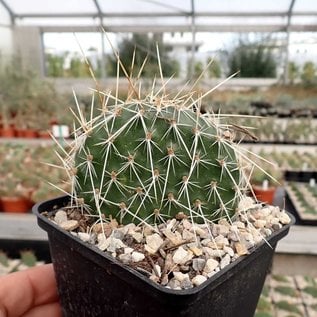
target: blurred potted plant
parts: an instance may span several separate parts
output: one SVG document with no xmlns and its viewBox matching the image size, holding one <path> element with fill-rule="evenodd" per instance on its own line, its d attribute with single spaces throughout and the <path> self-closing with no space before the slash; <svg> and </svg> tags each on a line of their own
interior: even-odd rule
<svg viewBox="0 0 317 317">
<path fill-rule="evenodd" d="M 39 164 L 32 159 L 32 151 L 26 147 L 19 145 L 4 145 L 1 147 L 0 170 L 1 179 L 0 186 L 0 194 L 3 210 L 9 212 L 29 212 L 33 203 L 30 198 L 32 192 L 37 185 L 38 180 L 35 173 L 35 167 Z"/>
<path fill-rule="evenodd" d="M 20 57 L 13 57 L 11 62 L 7 64 L 4 68 L 0 70 L 1 92 L 0 105 L 1 103 L 3 125 L 2 132 L 2 136 L 12 137 L 16 136 L 16 130 L 14 124 L 14 119 L 17 115 L 17 111 L 22 107 L 25 99 L 29 92 L 29 84 L 32 79 L 33 74 L 29 71 L 23 69 Z"/>
<path fill-rule="evenodd" d="M 14 136 L 17 135 L 21 137 L 31 137 L 33 138 L 38 136 L 39 129 L 46 131 L 51 128 L 49 122 L 54 115 L 60 98 L 57 94 L 52 84 L 40 78 L 32 70 L 22 67 L 20 60 L 15 57 L 12 62 L 4 70 L 0 72 L 0 78 L 2 85 L 2 92 L 0 97 L 0 101 L 2 117 L 2 134 L 6 133 L 6 129 L 15 122 L 16 131 L 10 135 Z M 38 114 L 41 114 L 41 120 L 38 120 Z"/>
<path fill-rule="evenodd" d="M 4 212 L 19 213 L 24 213 L 29 212 L 33 204 L 33 203 L 30 199 L 30 189 L 24 186 L 19 180 L 16 176 L 10 173 L 3 177 L 2 178 L 0 184 L 0 194 L 1 204 Z"/>
<path fill-rule="evenodd" d="M 283 173 L 279 167 L 270 163 L 265 163 L 261 165 L 261 169 L 257 168 L 252 172 L 251 180 L 252 186 L 252 191 L 258 201 L 266 203 L 272 205 L 274 201 L 274 199 L 277 187 L 283 180 Z"/>
</svg>

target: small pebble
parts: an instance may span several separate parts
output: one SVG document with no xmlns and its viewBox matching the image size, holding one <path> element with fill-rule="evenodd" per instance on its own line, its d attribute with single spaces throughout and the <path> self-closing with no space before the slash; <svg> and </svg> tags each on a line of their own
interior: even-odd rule
<svg viewBox="0 0 317 317">
<path fill-rule="evenodd" d="M 278 218 L 281 224 L 285 225 L 290 223 L 291 221 L 290 217 L 284 212 L 280 212 L 278 216 Z"/>
<path fill-rule="evenodd" d="M 145 250 L 152 254 L 155 254 L 164 242 L 160 235 L 156 233 L 154 233 L 154 234 L 146 236 L 146 239 Z"/>
<path fill-rule="evenodd" d="M 245 245 L 239 242 L 235 242 L 237 243 L 234 243 L 235 248 L 238 255 L 240 256 L 245 255 L 249 253 L 248 250 Z"/>
<path fill-rule="evenodd" d="M 180 282 L 181 282 L 185 279 L 189 279 L 189 276 L 186 272 L 185 274 L 180 272 L 176 272 L 178 271 L 174 272 L 173 271 L 174 278 Z"/>
<path fill-rule="evenodd" d="M 216 268 L 219 264 L 220 263 L 216 260 L 212 259 L 208 259 L 206 262 L 204 269 L 204 272 L 209 273 L 210 273 L 216 269 Z"/>
<path fill-rule="evenodd" d="M 145 256 L 144 254 L 136 251 L 132 252 L 131 256 L 132 262 L 139 262 L 143 260 L 144 260 Z"/>
<path fill-rule="evenodd" d="M 226 254 L 221 260 L 220 265 L 220 269 L 222 269 L 228 265 L 229 263 L 230 265 L 231 259 L 231 258 L 229 254 Z"/>
<path fill-rule="evenodd" d="M 208 279 L 205 276 L 201 275 L 197 275 L 192 279 L 192 283 L 196 286 L 198 286 L 205 282 Z"/>
<path fill-rule="evenodd" d="M 179 247 L 175 252 L 173 256 L 173 262 L 176 264 L 185 264 L 185 263 L 193 258 L 193 253 L 189 251 L 186 251 L 183 247 Z"/>
<path fill-rule="evenodd" d="M 67 213 L 63 210 L 61 209 L 57 211 L 55 215 L 54 220 L 56 223 L 60 225 L 62 223 L 67 221 L 68 220 L 67 217 Z"/>
<path fill-rule="evenodd" d="M 121 262 L 125 264 L 128 264 L 132 262 L 132 255 L 128 253 L 123 253 L 125 254 L 120 254 L 118 257 Z"/>
<path fill-rule="evenodd" d="M 85 242 L 89 242 L 91 238 L 91 235 L 87 233 L 79 232 L 78 231 L 78 236 L 81 240 Z"/>
<path fill-rule="evenodd" d="M 206 264 L 206 260 L 202 258 L 194 258 L 192 264 L 193 269 L 198 272 L 203 271 L 204 268 Z"/>
<path fill-rule="evenodd" d="M 67 231 L 71 231 L 77 229 L 79 226 L 79 222 L 76 220 L 67 220 L 63 222 L 58 225 L 63 229 Z"/>
</svg>

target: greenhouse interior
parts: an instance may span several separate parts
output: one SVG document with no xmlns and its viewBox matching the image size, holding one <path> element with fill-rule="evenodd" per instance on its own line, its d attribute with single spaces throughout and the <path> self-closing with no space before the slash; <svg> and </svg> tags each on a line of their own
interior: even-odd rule
<svg viewBox="0 0 317 317">
<path fill-rule="evenodd" d="M 77 316 L 163 316 L 170 316 L 317 317 L 317 1 L 307 0 L 213 0 L 119 0 L 115 1 L 95 0 L 42 1 L 38 0 L 0 0 L 0 316 L 3 309 L 9 316 L 19 316 L 6 305 L 2 289 L 16 271 L 26 272 L 53 262 L 61 305 L 56 316 L 68 316 L 69 307 L 78 307 Z M 112 259 L 120 267 L 130 267 L 119 277 L 125 291 L 114 289 L 113 305 L 122 306 L 121 310 L 110 309 L 98 296 L 94 306 L 84 306 L 98 278 L 93 276 L 101 267 L 83 275 L 82 284 L 89 289 L 84 300 L 73 304 L 80 291 L 69 285 L 69 296 L 58 272 L 71 268 L 65 279 L 73 277 L 72 266 L 58 259 L 50 240 L 56 235 L 47 231 L 46 220 L 65 232 L 59 243 L 67 245 L 65 236 L 74 236 L 69 257 L 77 257 L 78 244 L 85 244 Z M 213 287 L 229 283 L 225 274 L 247 265 L 254 268 L 241 273 L 243 290 L 235 294 L 235 281 L 224 294 Z M 272 252 L 268 267 L 263 274 L 254 266 L 257 259 L 262 266 L 266 256 L 259 254 L 258 246 Z M 198 297 L 199 308 L 179 301 L 178 294 L 196 295 L 199 290 L 205 292 Z M 138 307 L 130 301 L 142 302 L 130 294 L 155 294 Z M 101 266 L 110 276 L 104 291 L 112 292 L 109 283 L 116 281 L 107 266 Z M 230 297 L 232 308 L 220 309 L 215 305 L 227 306 L 224 296 Z M 246 265 L 242 262 L 256 253 L 258 258 Z M 142 282 L 126 282 L 132 269 L 133 280 L 139 278 Z M 173 306 L 166 297 L 172 294 L 176 297 Z M 285 237 L 277 244 L 275 238 L 279 234 Z M 251 273 L 255 274 L 248 285 L 247 278 Z M 289 234 L 279 233 L 285 227 Z M 33 316 L 30 307 L 25 312 Z"/>
</svg>

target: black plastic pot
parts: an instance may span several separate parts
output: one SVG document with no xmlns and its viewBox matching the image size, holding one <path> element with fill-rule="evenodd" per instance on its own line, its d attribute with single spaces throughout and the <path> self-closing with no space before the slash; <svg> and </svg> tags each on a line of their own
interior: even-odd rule
<svg viewBox="0 0 317 317">
<path fill-rule="evenodd" d="M 284 172 L 284 179 L 287 181 L 304 182 L 308 182 L 313 178 L 317 180 L 317 171 L 300 171 L 288 170 Z"/>
<path fill-rule="evenodd" d="M 253 317 L 266 275 L 269 269 L 277 242 L 288 233 L 289 225 L 276 232 L 265 242 L 253 250 L 252 254 L 240 258 L 223 269 L 198 287 L 186 290 L 172 290 L 156 284 L 137 271 L 117 261 L 109 255 L 93 246 L 83 242 L 69 233 L 64 231 L 40 213 L 57 209 L 68 203 L 70 197 L 66 196 L 38 204 L 33 207 L 33 212 L 38 216 L 38 225 L 48 232 L 52 260 L 55 272 L 64 316 L 86 317 L 90 316 L 147 317 L 163 316 L 168 317 L 176 316 Z"/>
</svg>

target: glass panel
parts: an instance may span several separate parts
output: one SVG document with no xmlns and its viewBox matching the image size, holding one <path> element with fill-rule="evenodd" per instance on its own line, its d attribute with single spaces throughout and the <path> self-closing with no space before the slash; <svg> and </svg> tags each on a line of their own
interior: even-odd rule
<svg viewBox="0 0 317 317">
<path fill-rule="evenodd" d="M 262 25 L 285 25 L 287 21 L 286 18 L 276 17 L 209 17 L 211 18 L 205 17 L 197 17 L 196 19 L 196 23 L 197 25 L 201 24 L 202 25 L 206 24 L 225 25 L 247 25 L 251 26 Z"/>
<path fill-rule="evenodd" d="M 180 32 L 191 23 L 190 15 L 191 9 L 191 0 L 118 0 L 114 1 L 106 0 L 97 0 L 102 10 L 106 16 L 104 22 L 109 26 L 113 25 L 118 26 L 133 25 L 140 26 L 144 25 L 148 26 L 155 25 L 160 27 L 165 25 L 180 26 Z M 208 14 L 214 14 L 221 13 L 225 14 L 252 13 L 273 13 L 286 15 L 291 3 L 291 0 L 207 0 L 194 0 L 197 16 L 196 23 L 202 26 L 207 25 L 218 25 L 239 24 L 262 25 L 284 25 L 286 22 L 282 16 L 266 17 L 257 16 L 231 17 L 208 17 Z M 86 25 L 84 26 L 98 25 L 97 10 L 93 0 L 56 0 L 52 1 L 34 0 L 7 0 L 7 4 L 11 7 L 13 12 L 18 15 L 29 14 L 35 14 L 40 16 L 37 19 L 33 18 L 18 19 L 16 24 L 23 25 L 39 25 L 64 26 L 68 24 L 74 26 Z M 317 1 L 309 0 L 296 0 L 293 10 L 294 15 L 292 19 L 292 25 L 302 25 L 306 24 L 311 25 L 316 25 Z M 77 19 L 69 18 L 52 18 L 55 14 L 59 15 L 66 14 L 74 14 L 78 15 Z M 119 17 L 118 14 L 144 14 L 144 17 Z M 311 14 L 307 17 L 302 15 L 296 16 L 296 13 L 303 13 L 303 12 Z M 168 16 L 151 17 L 157 13 Z M 118 17 L 111 17 L 111 14 L 116 14 Z M 41 18 L 41 14 L 47 15 Z M 146 32 L 150 30 L 142 30 Z M 183 14 L 184 16 L 177 16 Z"/>
<path fill-rule="evenodd" d="M 169 13 L 184 12 L 189 12 L 191 9 L 190 5 L 192 1 L 188 0 L 172 0 L 174 1 L 166 0 L 160 0 L 156 1 L 146 0 L 121 0 L 119 1 L 98 1 L 101 7 L 103 12 L 107 14 L 113 12 L 118 13 L 129 13 L 134 12 L 140 13 L 149 12 L 153 13 L 158 12 L 165 12 Z"/>
<path fill-rule="evenodd" d="M 317 1 L 307 0 L 296 0 L 294 6 L 293 11 L 294 13 L 299 12 L 312 12 L 316 14 L 317 10 Z"/>
<path fill-rule="evenodd" d="M 97 11 L 95 6 L 92 0 L 66 0 L 68 1 L 62 0 L 46 1 L 40 0 L 11 0 L 7 2 L 9 6 L 15 14 L 43 14 L 66 13 L 96 13 Z"/>
<path fill-rule="evenodd" d="M 278 0 L 280 1 L 272 0 L 259 1 L 241 0 L 230 0 L 212 1 L 196 0 L 195 7 L 197 12 L 225 12 L 230 14 L 230 12 L 259 12 L 263 11 L 270 12 L 286 12 L 288 9 L 290 4 L 290 0 Z M 298 0 L 299 2 L 302 0 Z"/>
<path fill-rule="evenodd" d="M 96 20 L 89 18 L 25 18 L 21 19 L 18 19 L 16 22 L 17 25 L 24 26 L 30 25 L 31 26 L 50 26 L 54 27 L 65 26 L 69 26 L 69 28 L 78 26 L 79 27 L 84 26 L 91 27 L 96 26 L 96 27 L 100 25 L 98 20 Z M 74 31 L 76 31 L 75 28 Z"/>
</svg>

